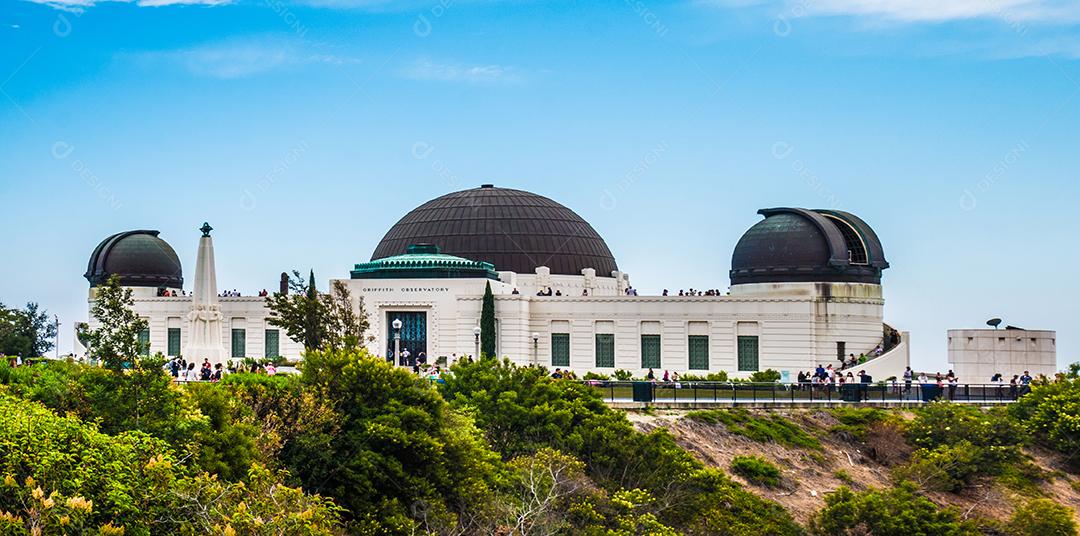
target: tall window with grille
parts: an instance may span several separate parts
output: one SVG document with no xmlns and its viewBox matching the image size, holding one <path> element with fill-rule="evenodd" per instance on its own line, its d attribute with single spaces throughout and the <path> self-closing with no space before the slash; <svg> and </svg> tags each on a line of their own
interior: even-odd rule
<svg viewBox="0 0 1080 536">
<path fill-rule="evenodd" d="M 759 341 L 757 336 L 738 336 L 737 342 L 738 348 L 738 371 L 759 371 Z"/>
<path fill-rule="evenodd" d="M 661 335 L 641 335 L 641 368 L 661 368 Z"/>
<path fill-rule="evenodd" d="M 615 365 L 615 353 L 614 334 L 595 334 L 595 366 L 599 368 L 602 367 L 613 368 Z"/>
<path fill-rule="evenodd" d="M 554 367 L 568 367 L 570 364 L 570 337 L 569 333 L 552 333 L 551 338 L 551 365 Z"/>
<path fill-rule="evenodd" d="M 266 329 L 264 335 L 264 357 L 269 358 L 275 358 L 280 357 L 280 352 L 279 345 L 280 347 L 279 330 L 275 329 Z"/>
<path fill-rule="evenodd" d="M 150 330 L 147 328 L 139 331 L 137 335 L 138 339 L 139 351 L 142 356 L 150 356 Z"/>
<path fill-rule="evenodd" d="M 178 356 L 181 351 L 181 332 L 180 328 L 168 328 L 167 337 L 167 356 Z"/>
<path fill-rule="evenodd" d="M 708 370 L 709 366 L 709 337 L 706 335 L 691 335 L 688 337 L 689 369 L 694 370 Z"/>
<path fill-rule="evenodd" d="M 235 358 L 241 358 L 246 357 L 246 330 L 242 328 L 232 328 L 231 345 L 231 356 Z"/>
</svg>

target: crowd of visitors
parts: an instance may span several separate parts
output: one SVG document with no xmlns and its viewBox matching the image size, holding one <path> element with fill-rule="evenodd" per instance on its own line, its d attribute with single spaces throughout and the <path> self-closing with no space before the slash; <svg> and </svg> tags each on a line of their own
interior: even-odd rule
<svg viewBox="0 0 1080 536">
<path fill-rule="evenodd" d="M 171 375 L 177 383 L 202 382 L 216 382 L 221 380 L 224 375 L 247 372 L 272 376 L 278 373 L 276 366 L 272 363 L 261 364 L 257 363 L 246 364 L 230 361 L 226 367 L 220 363 L 212 365 L 206 358 L 198 368 L 195 362 L 187 362 L 183 357 L 175 357 L 164 364 L 163 369 Z"/>
<path fill-rule="evenodd" d="M 720 290 L 716 289 L 701 290 L 692 288 L 687 291 L 680 289 L 678 292 L 677 296 L 684 297 L 714 296 L 722 296 L 726 295 Z M 664 289 L 662 292 L 662 296 L 669 296 L 670 294 L 668 289 Z"/>
<path fill-rule="evenodd" d="M 863 370 L 859 371 L 858 375 L 853 374 L 850 370 L 845 374 L 836 369 L 832 365 L 824 366 L 819 364 L 816 368 L 813 373 L 800 371 L 797 377 L 797 382 L 800 387 L 805 389 L 812 388 L 817 385 L 830 386 L 841 386 L 847 384 L 853 383 L 868 384 L 873 382 L 872 377 Z"/>
<path fill-rule="evenodd" d="M 157 291 L 157 297 L 181 297 L 188 296 L 185 290 L 181 289 L 178 294 L 177 290 L 171 290 L 163 288 L 159 288 Z M 235 289 L 231 290 L 227 290 L 219 293 L 217 297 L 242 297 L 241 293 Z M 269 292 L 265 289 L 256 294 L 260 297 L 265 297 L 269 296 Z"/>
</svg>

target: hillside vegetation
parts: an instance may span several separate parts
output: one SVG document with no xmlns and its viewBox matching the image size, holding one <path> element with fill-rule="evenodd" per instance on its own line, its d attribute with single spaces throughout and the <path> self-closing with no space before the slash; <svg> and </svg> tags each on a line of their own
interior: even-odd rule
<svg viewBox="0 0 1080 536">
<path fill-rule="evenodd" d="M 1007 408 L 983 409 L 940 402 L 910 411 L 852 407 L 827 409 L 769 410 L 727 409 L 636 413 L 629 416 L 641 431 L 667 430 L 685 448 L 708 465 L 731 471 L 734 478 L 764 499 L 779 502 L 811 534 L 1075 534 L 1080 510 L 1080 465 L 1069 436 L 1071 419 L 1035 418 L 1031 415 L 1060 415 L 1060 407 L 1075 403 L 1080 387 L 1075 379 L 1035 387 L 1034 394 Z"/>
<path fill-rule="evenodd" d="M 136 361 L 133 370 L 109 370 L 56 361 L 15 368 L 0 359 L 0 534 L 135 534 L 592 535 L 1001 534 L 1076 535 L 1075 513 L 1080 503 L 1076 451 L 1080 381 L 1073 377 L 1037 387 L 1017 405 L 987 411 L 941 403 L 905 414 L 860 408 L 781 412 L 723 410 L 683 413 L 626 413 L 608 408 L 594 389 L 577 382 L 551 379 L 546 370 L 492 359 L 458 363 L 435 384 L 358 350 L 308 352 L 300 376 L 234 374 L 220 382 L 176 386 L 153 358 Z"/>
</svg>

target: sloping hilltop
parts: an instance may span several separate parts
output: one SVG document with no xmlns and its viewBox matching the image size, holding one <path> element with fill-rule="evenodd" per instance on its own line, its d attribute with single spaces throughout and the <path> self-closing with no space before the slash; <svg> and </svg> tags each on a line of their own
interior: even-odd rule
<svg viewBox="0 0 1080 536">
<path fill-rule="evenodd" d="M 828 497 L 844 487 L 856 493 L 912 487 L 913 496 L 929 499 L 937 508 L 954 514 L 970 532 L 989 534 L 1076 534 L 1066 526 L 1048 531 L 1037 524 L 1022 521 L 1035 510 L 1039 518 L 1055 517 L 1039 509 L 1048 507 L 1080 523 L 1080 466 L 1074 458 L 1040 444 L 1018 428 L 1006 411 L 940 405 L 915 411 L 854 408 L 771 410 L 723 409 L 688 411 L 630 411 L 627 417 L 644 433 L 663 427 L 675 437 L 677 443 L 707 465 L 723 469 L 753 493 L 782 505 L 801 523 L 808 527 L 837 512 L 826 511 Z M 880 534 L 890 532 L 884 528 L 862 527 L 846 534 Z"/>
</svg>

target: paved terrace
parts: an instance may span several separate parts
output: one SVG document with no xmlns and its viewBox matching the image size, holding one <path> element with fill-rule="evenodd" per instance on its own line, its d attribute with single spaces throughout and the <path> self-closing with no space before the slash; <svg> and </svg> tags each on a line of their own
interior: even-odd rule
<svg viewBox="0 0 1080 536">
<path fill-rule="evenodd" d="M 901 383 L 846 384 L 840 387 L 829 385 L 732 382 L 659 382 L 597 381 L 584 381 L 597 390 L 610 406 L 625 409 L 649 407 L 665 409 L 684 409 L 730 407 L 832 407 L 846 405 L 855 405 L 879 407 L 915 407 L 937 400 L 985 406 L 1008 404 L 1027 392 L 1027 387 L 995 384 L 959 384 L 953 387 L 939 387 L 934 383 L 905 385 Z"/>
</svg>

